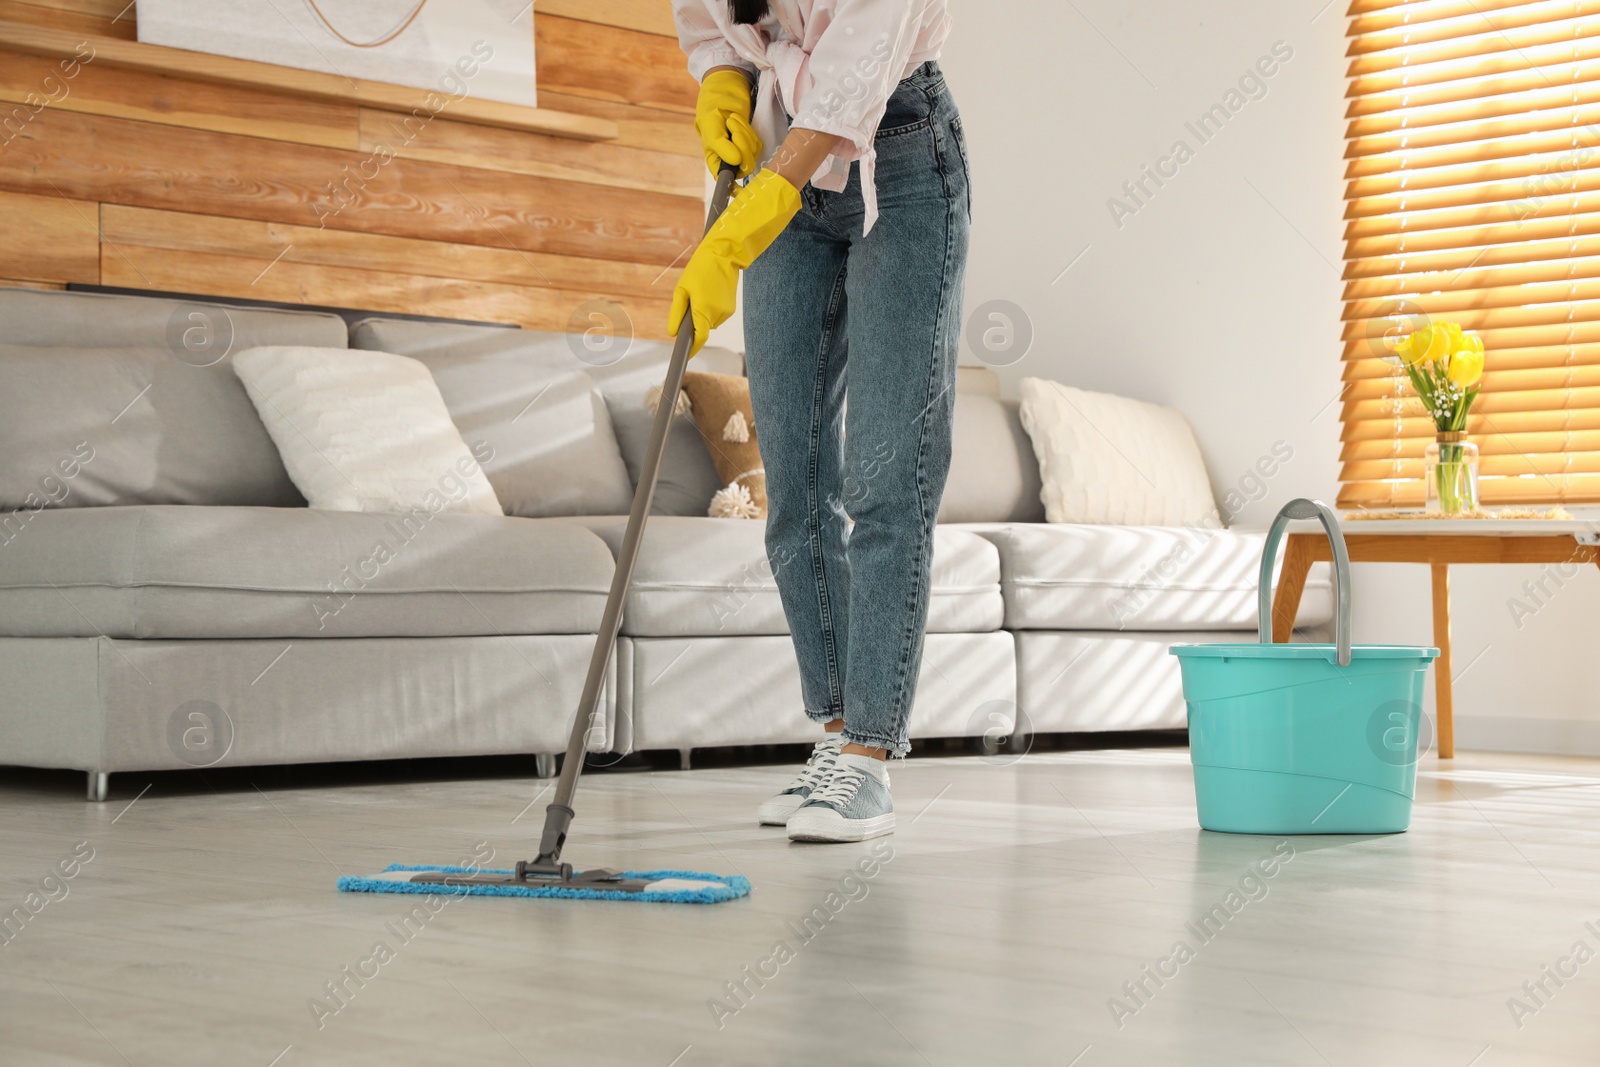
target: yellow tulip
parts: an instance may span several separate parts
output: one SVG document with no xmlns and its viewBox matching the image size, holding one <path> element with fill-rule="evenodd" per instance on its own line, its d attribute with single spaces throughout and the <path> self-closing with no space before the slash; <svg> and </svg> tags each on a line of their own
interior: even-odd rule
<svg viewBox="0 0 1600 1067">
<path fill-rule="evenodd" d="M 1485 359 L 1480 339 L 1476 348 L 1469 346 L 1461 349 L 1450 357 L 1447 371 L 1449 379 L 1462 389 L 1466 389 L 1478 383 L 1483 373 Z"/>
<path fill-rule="evenodd" d="M 1460 334 L 1460 327 L 1454 323 L 1442 323 L 1432 327 L 1429 332 L 1429 342 L 1425 350 L 1419 357 L 1419 362 L 1434 362 L 1447 357 Z"/>
<path fill-rule="evenodd" d="M 1445 327 L 1452 324 L 1440 324 L 1421 327 L 1395 345 L 1395 353 L 1405 365 L 1412 366 L 1444 358 L 1449 353 L 1451 339 Z"/>
<path fill-rule="evenodd" d="M 1439 324 L 1447 339 L 1447 354 L 1452 354 L 1465 346 L 1464 335 L 1460 325 L 1455 322 L 1446 322 Z"/>
</svg>

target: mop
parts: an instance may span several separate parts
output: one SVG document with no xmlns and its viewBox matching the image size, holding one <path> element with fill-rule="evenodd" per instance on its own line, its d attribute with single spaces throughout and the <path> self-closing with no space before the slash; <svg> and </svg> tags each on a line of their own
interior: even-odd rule
<svg viewBox="0 0 1600 1067">
<path fill-rule="evenodd" d="M 396 864 L 377 874 L 339 879 L 339 891 L 356 892 L 505 896 L 688 903 L 715 903 L 746 896 L 752 887 L 746 878 L 675 870 L 623 871 L 600 869 L 577 871 L 560 857 L 575 811 L 572 804 L 583 767 L 587 736 L 598 710 L 600 692 L 621 623 L 621 616 L 657 481 L 675 405 L 659 403 L 580 702 L 575 715 L 554 799 L 549 806 L 536 860 L 518 862 L 512 870 L 493 870 L 459 866 L 411 866 Z M 677 397 L 694 336 L 693 315 L 685 313 L 677 335 L 662 390 L 662 397 Z M 706 224 L 708 231 L 730 199 L 737 168 L 724 164 L 716 182 Z"/>
</svg>

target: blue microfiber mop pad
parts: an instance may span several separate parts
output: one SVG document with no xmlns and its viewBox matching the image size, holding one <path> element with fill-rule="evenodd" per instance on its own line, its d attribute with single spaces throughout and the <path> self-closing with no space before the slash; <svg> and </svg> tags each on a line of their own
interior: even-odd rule
<svg viewBox="0 0 1600 1067">
<path fill-rule="evenodd" d="M 628 879 L 662 883 L 661 888 L 630 892 L 548 885 L 450 885 L 412 882 L 383 877 L 394 872 L 438 872 L 444 874 L 513 874 L 508 870 L 477 869 L 459 866 L 415 866 L 392 864 L 379 876 L 340 877 L 336 887 L 343 892 L 400 893 L 446 895 L 477 895 L 707 904 L 724 902 L 748 895 L 751 891 L 751 883 L 742 876 L 724 876 L 690 871 L 660 870 L 620 873 Z M 702 883 L 684 887 L 684 882 Z"/>
</svg>

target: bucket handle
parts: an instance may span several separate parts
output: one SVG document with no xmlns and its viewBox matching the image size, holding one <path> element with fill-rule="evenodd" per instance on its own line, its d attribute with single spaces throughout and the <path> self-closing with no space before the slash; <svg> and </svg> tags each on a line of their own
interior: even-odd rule
<svg viewBox="0 0 1600 1067">
<path fill-rule="evenodd" d="M 1258 621 L 1261 643 L 1271 643 L 1273 639 L 1273 624 L 1272 613 L 1274 567 L 1280 543 L 1290 520 L 1319 518 L 1331 546 L 1334 566 L 1333 584 L 1336 609 L 1336 640 L 1337 662 L 1339 666 L 1349 666 L 1351 658 L 1350 568 L 1346 545 L 1336 514 L 1322 502 L 1298 497 L 1284 505 L 1271 524 L 1263 550 L 1258 588 Z"/>
</svg>

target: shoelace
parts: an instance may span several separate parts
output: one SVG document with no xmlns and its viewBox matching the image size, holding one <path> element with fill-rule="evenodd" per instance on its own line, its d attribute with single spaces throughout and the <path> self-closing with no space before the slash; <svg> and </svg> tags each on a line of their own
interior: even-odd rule
<svg viewBox="0 0 1600 1067">
<path fill-rule="evenodd" d="M 796 789 L 801 788 L 815 789 L 820 783 L 826 779 L 835 766 L 840 752 L 840 746 L 830 741 L 817 742 L 805 767 L 792 788 Z"/>
<path fill-rule="evenodd" d="M 820 789 L 813 792 L 810 797 L 810 802 L 818 802 L 841 808 L 847 805 L 855 798 L 866 778 L 866 773 L 843 764 L 835 764 L 833 773 L 826 781 Z"/>
</svg>

